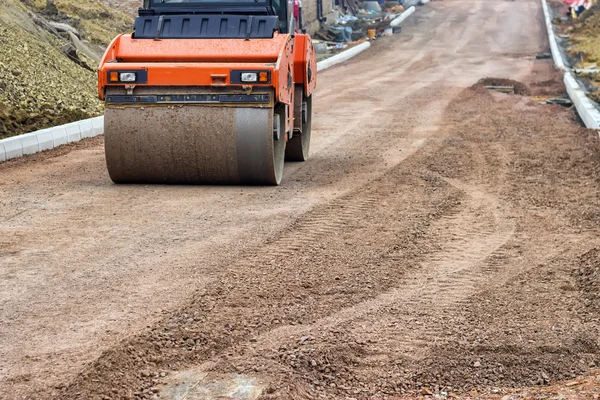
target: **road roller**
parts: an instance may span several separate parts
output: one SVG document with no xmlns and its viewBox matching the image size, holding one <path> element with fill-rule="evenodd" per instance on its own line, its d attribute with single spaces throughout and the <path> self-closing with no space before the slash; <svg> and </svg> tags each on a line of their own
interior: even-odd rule
<svg viewBox="0 0 600 400">
<path fill-rule="evenodd" d="M 98 70 L 98 95 L 105 103 L 104 123 L 106 164 L 111 180 L 118 183 L 280 185 L 285 161 L 304 161 L 308 158 L 311 132 L 312 96 L 316 86 L 316 58 L 312 42 L 301 26 L 301 9 L 290 0 L 145 0 L 135 20 L 133 33 L 118 35 L 106 50 Z"/>
</svg>

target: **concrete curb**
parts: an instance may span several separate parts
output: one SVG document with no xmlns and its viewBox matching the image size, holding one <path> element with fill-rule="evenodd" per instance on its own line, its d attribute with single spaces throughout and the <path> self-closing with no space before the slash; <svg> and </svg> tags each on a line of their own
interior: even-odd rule
<svg viewBox="0 0 600 400">
<path fill-rule="evenodd" d="M 0 161 L 4 161 L 21 156 L 55 148 L 65 144 L 100 135 L 103 133 L 104 125 L 104 117 L 101 116 L 41 130 L 0 140 Z"/>
<path fill-rule="evenodd" d="M 416 10 L 414 6 L 411 6 L 401 14 L 397 17 L 390 23 L 390 27 L 396 27 L 400 26 L 401 23 Z"/>
<path fill-rule="evenodd" d="M 0 162 L 30 154 L 52 149 L 68 143 L 75 142 L 100 135 L 104 133 L 104 117 L 100 116 L 94 118 L 86 119 L 63 125 L 15 136 L 0 140 Z M 324 70 L 353 57 L 370 47 L 370 42 L 365 42 L 320 62 L 317 65 L 317 71 Z"/>
<path fill-rule="evenodd" d="M 541 0 L 544 16 L 547 31 L 550 45 L 551 53 L 555 64 L 559 69 L 563 70 L 567 69 L 563 61 L 556 39 L 553 28 L 553 25 L 551 20 L 548 6 L 546 0 Z"/>
<path fill-rule="evenodd" d="M 541 0 L 552 56 L 556 67 L 564 71 L 563 81 L 565 85 L 567 92 L 577 111 L 577 112 L 587 128 L 600 131 L 600 112 L 586 95 L 570 71 L 566 66 L 559 50 L 549 12 L 549 9 L 546 0 Z"/>
<path fill-rule="evenodd" d="M 564 82 L 568 94 L 576 108 L 577 112 L 587 128 L 598 130 L 600 130 L 600 112 L 594 105 L 586 95 L 570 72 L 566 72 L 564 75 Z"/>
<path fill-rule="evenodd" d="M 346 61 L 351 58 L 357 55 L 371 46 L 370 42 L 365 42 L 358 45 L 317 63 L 317 71 L 321 71 L 331 67 L 342 62 Z"/>
</svg>

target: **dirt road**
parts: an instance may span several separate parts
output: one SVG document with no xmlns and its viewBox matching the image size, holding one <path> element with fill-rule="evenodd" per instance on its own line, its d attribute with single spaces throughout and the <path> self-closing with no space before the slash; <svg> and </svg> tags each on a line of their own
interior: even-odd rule
<svg viewBox="0 0 600 400">
<path fill-rule="evenodd" d="M 562 90 L 549 62 L 534 57 L 547 48 L 538 1 L 474 1 L 444 0 L 419 8 L 398 36 L 379 41 L 368 51 L 350 62 L 320 74 L 315 109 L 311 161 L 287 165 L 282 187 L 115 186 L 106 175 L 101 138 L 58 152 L 0 164 L 0 399 L 172 398 L 209 399 L 228 393 L 233 398 L 292 399 L 375 398 L 414 391 L 485 392 L 490 388 L 517 388 L 570 379 L 600 365 L 600 318 L 598 288 L 600 257 L 600 146 L 596 133 L 579 128 L 570 109 L 539 104 L 531 98 L 489 92 L 473 85 L 483 77 L 510 78 L 527 84 L 534 95 L 559 94 Z"/>
</svg>

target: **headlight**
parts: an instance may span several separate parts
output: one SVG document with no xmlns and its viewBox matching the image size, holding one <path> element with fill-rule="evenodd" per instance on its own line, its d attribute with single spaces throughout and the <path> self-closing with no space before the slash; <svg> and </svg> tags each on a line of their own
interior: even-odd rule
<svg viewBox="0 0 600 400">
<path fill-rule="evenodd" d="M 261 84 L 269 84 L 271 79 L 271 75 L 270 71 L 252 70 L 238 71 L 240 70 L 230 70 L 230 83 L 236 85 Z"/>
<path fill-rule="evenodd" d="M 122 82 L 135 82 L 136 80 L 136 73 L 132 72 L 121 72 L 119 76 L 119 80 Z"/>
<path fill-rule="evenodd" d="M 241 81 L 244 82 L 257 82 L 258 79 L 257 74 L 256 72 L 243 72 L 245 73 L 241 73 Z"/>
<path fill-rule="evenodd" d="M 130 85 L 147 84 L 148 82 L 148 71 L 145 69 L 141 69 L 137 70 L 108 70 L 107 72 L 108 84 L 126 84 Z"/>
</svg>

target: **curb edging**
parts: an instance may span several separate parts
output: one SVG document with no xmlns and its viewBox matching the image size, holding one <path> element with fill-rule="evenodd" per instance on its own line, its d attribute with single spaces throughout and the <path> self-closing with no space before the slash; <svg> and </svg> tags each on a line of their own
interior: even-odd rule
<svg viewBox="0 0 600 400">
<path fill-rule="evenodd" d="M 592 103 L 570 72 L 565 72 L 563 80 L 569 96 L 573 102 L 578 113 L 587 128 L 596 130 L 600 130 L 600 112 Z"/>
<path fill-rule="evenodd" d="M 0 162 L 30 154 L 52 149 L 68 143 L 75 142 L 102 134 L 104 126 L 104 116 L 99 116 L 62 125 L 11 137 L 0 140 Z"/>
<path fill-rule="evenodd" d="M 542 6 L 545 22 L 546 28 L 548 35 L 551 53 L 556 67 L 562 70 L 566 70 L 567 69 L 562 58 L 556 39 L 555 34 L 553 29 L 553 25 L 551 20 L 548 6 L 546 0 L 541 0 Z"/>
<path fill-rule="evenodd" d="M 414 13 L 416 9 L 415 6 L 411 6 L 397 17 L 393 20 L 391 21 L 390 26 L 391 27 L 397 27 L 409 16 Z"/>
<path fill-rule="evenodd" d="M 335 55 L 317 63 L 317 72 L 324 70 L 349 59 L 357 55 L 365 50 L 371 46 L 370 42 L 367 41 Z"/>
</svg>

